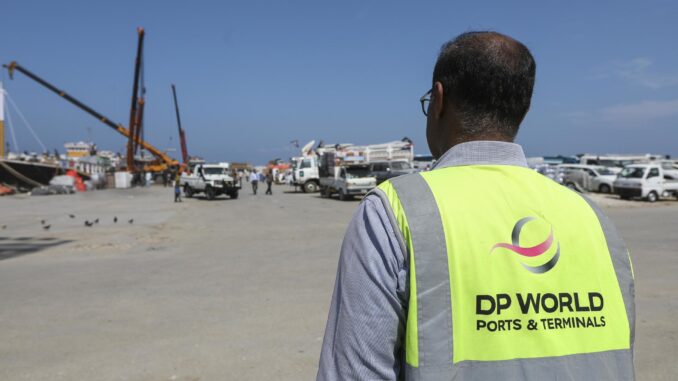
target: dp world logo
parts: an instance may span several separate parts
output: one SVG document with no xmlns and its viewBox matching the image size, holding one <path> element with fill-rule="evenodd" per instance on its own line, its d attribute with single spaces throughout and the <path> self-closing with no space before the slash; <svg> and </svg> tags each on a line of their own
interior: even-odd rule
<svg viewBox="0 0 678 381">
<path fill-rule="evenodd" d="M 549 235 L 540 243 L 535 246 L 529 247 L 520 246 L 520 237 L 523 229 L 527 223 L 537 219 L 534 217 L 525 217 L 517 222 L 513 228 L 511 237 L 512 241 L 511 244 L 507 243 L 497 243 L 491 248 L 491 253 L 500 248 L 509 250 L 525 258 L 548 258 L 548 255 L 546 254 L 553 245 L 553 228 L 551 227 Z M 555 252 L 551 258 L 541 265 L 535 266 L 529 265 L 521 261 L 523 267 L 531 272 L 539 274 L 544 273 L 552 269 L 558 262 L 560 255 L 560 244 L 556 242 L 556 248 Z"/>
</svg>

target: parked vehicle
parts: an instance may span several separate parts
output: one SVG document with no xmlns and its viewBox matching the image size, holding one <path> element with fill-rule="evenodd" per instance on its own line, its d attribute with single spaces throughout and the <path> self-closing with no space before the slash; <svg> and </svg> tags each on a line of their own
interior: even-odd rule
<svg viewBox="0 0 678 381">
<path fill-rule="evenodd" d="M 662 167 L 662 169 L 664 172 L 664 177 L 667 179 L 673 179 L 678 180 L 678 164 L 676 161 L 670 160 L 662 160 L 656 163 Z"/>
<path fill-rule="evenodd" d="M 228 163 L 221 163 L 217 164 L 198 164 L 193 168 L 192 172 L 181 174 L 181 182 L 185 196 L 189 198 L 196 194 L 203 193 L 209 201 L 220 195 L 225 194 L 234 199 L 238 198 L 238 192 L 241 187 L 240 183 L 231 174 L 231 170 Z"/>
<path fill-rule="evenodd" d="M 415 170 L 420 171 L 430 170 L 436 162 L 435 158 L 431 155 L 415 155 L 413 159 L 412 166 Z"/>
<path fill-rule="evenodd" d="M 299 188 L 306 193 L 313 193 L 319 190 L 319 174 L 318 169 L 319 161 L 317 156 L 307 156 L 305 157 L 294 157 L 290 159 L 292 167 L 291 174 L 292 178 L 291 185 Z"/>
<path fill-rule="evenodd" d="M 376 178 L 370 173 L 370 164 L 357 164 L 342 162 L 336 159 L 334 153 L 324 153 L 320 168 L 320 188 L 321 196 L 329 198 L 336 193 L 341 201 L 352 199 L 356 195 L 365 195 L 377 185 Z"/>
<path fill-rule="evenodd" d="M 674 196 L 678 199 L 678 180 L 668 179 L 665 178 L 665 173 L 661 165 L 653 164 L 636 164 L 625 167 L 619 174 L 614 183 L 614 191 L 623 199 L 640 198 L 645 199 L 650 202 L 656 202 L 661 196 L 665 197 Z"/>
<path fill-rule="evenodd" d="M 402 175 L 414 173 L 415 171 L 408 162 L 402 161 L 393 161 L 389 162 L 377 162 L 369 164 L 369 170 L 376 179 L 377 185 L 388 179 Z"/>
<path fill-rule="evenodd" d="M 605 193 L 611 193 L 614 188 L 614 182 L 616 179 L 616 174 L 607 167 L 576 164 L 562 164 L 557 166 L 562 171 L 561 180 L 563 185 L 573 188 L 577 185 L 581 188 L 586 191 Z"/>
<path fill-rule="evenodd" d="M 608 167 L 613 173 L 619 173 L 625 166 L 633 164 L 644 163 L 650 161 L 664 158 L 664 155 L 656 155 L 652 154 L 640 155 L 599 155 L 585 154 L 580 156 L 580 164 L 592 165 Z"/>
<path fill-rule="evenodd" d="M 401 161 L 411 165 L 414 156 L 412 142 L 405 137 L 403 140 L 379 144 L 360 146 L 349 144 L 325 144 L 321 143 L 314 149 L 315 141 L 311 141 L 302 148 L 302 156 L 291 158 L 292 170 L 292 177 L 291 184 L 305 192 L 314 192 L 319 189 L 320 179 L 319 167 L 325 154 L 330 153 L 338 160 L 343 163 L 362 164 L 385 162 Z"/>
</svg>

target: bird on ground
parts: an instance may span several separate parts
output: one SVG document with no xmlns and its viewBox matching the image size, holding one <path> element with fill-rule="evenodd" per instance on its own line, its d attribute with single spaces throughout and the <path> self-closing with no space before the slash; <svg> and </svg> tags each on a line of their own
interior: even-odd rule
<svg viewBox="0 0 678 381">
<path fill-rule="evenodd" d="M 42 221 L 41 219 L 41 224 L 44 225 L 45 225 L 46 221 L 43 219 Z"/>
<path fill-rule="evenodd" d="M 97 224 L 99 223 L 99 219 L 98 218 L 94 220 L 94 223 Z"/>
<path fill-rule="evenodd" d="M 117 223 L 118 219 L 116 215 L 113 220 L 114 223 Z"/>
<path fill-rule="evenodd" d="M 45 230 L 49 230 L 51 226 L 51 224 L 49 225 L 44 225 L 43 228 Z"/>
<path fill-rule="evenodd" d="M 75 215 L 71 214 L 69 214 L 69 217 L 72 219 L 76 218 L 75 217 Z"/>
<path fill-rule="evenodd" d="M 129 224 L 133 224 L 134 223 L 134 219 L 130 219 L 128 222 Z"/>
<path fill-rule="evenodd" d="M 90 227 L 94 224 L 90 223 L 92 222 L 86 221 L 84 223 L 85 226 Z"/>
</svg>

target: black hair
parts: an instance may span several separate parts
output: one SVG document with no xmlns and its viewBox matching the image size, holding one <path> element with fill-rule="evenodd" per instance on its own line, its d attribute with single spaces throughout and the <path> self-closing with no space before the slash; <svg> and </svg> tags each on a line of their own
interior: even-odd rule
<svg viewBox="0 0 678 381">
<path fill-rule="evenodd" d="M 441 82 L 445 98 L 453 103 L 461 121 L 463 133 L 468 136 L 480 135 L 490 132 L 498 133 L 512 139 L 517 134 L 519 127 L 529 108 L 535 79 L 536 63 L 526 46 L 510 37 L 494 32 L 467 32 L 446 43 L 442 47 L 433 72 L 433 82 Z"/>
</svg>

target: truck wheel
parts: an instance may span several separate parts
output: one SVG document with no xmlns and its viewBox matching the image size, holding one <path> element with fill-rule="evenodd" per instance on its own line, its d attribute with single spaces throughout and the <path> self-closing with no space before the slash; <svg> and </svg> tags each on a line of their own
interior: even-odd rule
<svg viewBox="0 0 678 381">
<path fill-rule="evenodd" d="M 184 193 L 185 197 L 189 198 L 193 197 L 194 193 L 191 187 L 187 184 L 185 185 L 184 186 Z"/>
<path fill-rule="evenodd" d="M 318 191 L 318 186 L 315 182 L 311 181 L 307 181 L 303 186 L 303 188 L 304 192 L 309 193 L 313 193 L 317 191 Z"/>
<path fill-rule="evenodd" d="M 601 184 L 599 187 L 599 192 L 602 193 L 610 193 L 611 189 L 609 185 L 605 184 Z"/>
<path fill-rule="evenodd" d="M 658 200 L 658 196 L 656 192 L 655 191 L 651 191 L 647 196 L 647 201 L 651 203 L 653 203 L 657 201 Z"/>
<path fill-rule="evenodd" d="M 236 190 L 237 191 L 233 191 L 229 193 L 228 194 L 231 199 L 237 199 L 238 197 L 238 191 Z"/>
<path fill-rule="evenodd" d="M 205 189 L 205 193 L 207 200 L 212 200 L 214 199 L 216 194 L 215 193 L 214 189 L 211 186 L 207 185 Z"/>
</svg>

